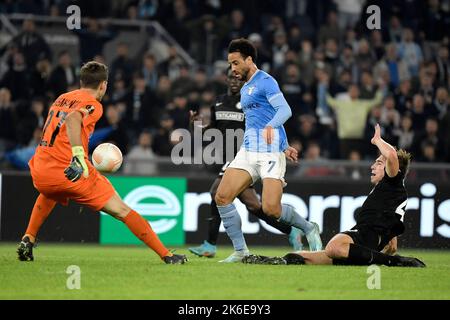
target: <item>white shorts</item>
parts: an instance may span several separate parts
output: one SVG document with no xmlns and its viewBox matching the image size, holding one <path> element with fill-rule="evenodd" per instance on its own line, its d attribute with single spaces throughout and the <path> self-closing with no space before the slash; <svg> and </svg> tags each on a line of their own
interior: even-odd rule
<svg viewBox="0 0 450 320">
<path fill-rule="evenodd" d="M 284 177 L 286 169 L 286 158 L 284 152 L 267 153 L 251 152 L 244 149 L 240 149 L 233 160 L 228 167 L 229 168 L 243 169 L 249 173 L 254 184 L 259 179 L 272 178 L 277 179 L 282 181 L 284 187 L 286 184 Z"/>
</svg>

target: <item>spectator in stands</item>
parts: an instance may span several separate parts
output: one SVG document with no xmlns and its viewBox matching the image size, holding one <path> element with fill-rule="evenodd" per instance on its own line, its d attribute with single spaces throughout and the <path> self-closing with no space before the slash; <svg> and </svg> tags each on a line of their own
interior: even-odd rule
<svg viewBox="0 0 450 320">
<path fill-rule="evenodd" d="M 162 74 L 168 76 L 170 80 L 171 79 L 175 79 L 180 76 L 180 69 L 181 67 L 184 63 L 181 57 L 179 56 L 177 48 L 174 46 L 169 46 L 168 51 L 168 57 L 164 61 L 159 64 L 159 70 L 160 68 Z"/>
<path fill-rule="evenodd" d="M 134 132 L 132 136 L 137 136 L 138 132 L 145 128 L 156 128 L 160 111 L 160 107 L 156 105 L 156 97 L 152 91 L 147 86 L 143 74 L 138 72 L 133 77 L 133 84 L 132 88 L 124 98 L 126 106 L 125 120 L 130 130 Z"/>
<path fill-rule="evenodd" d="M 45 39 L 36 31 L 36 27 L 34 21 L 31 19 L 24 19 L 22 26 L 22 31 L 11 40 L 17 47 L 19 51 L 24 54 L 25 64 L 28 66 L 35 66 L 38 59 L 44 58 L 44 57 L 50 60 L 52 59 L 52 52 Z"/>
<path fill-rule="evenodd" d="M 97 19 L 91 18 L 87 18 L 87 27 L 82 25 L 82 28 L 73 30 L 79 38 L 80 58 L 82 64 L 93 59 L 97 55 L 102 55 L 105 43 L 113 39 L 117 35 L 107 28 L 106 24 L 102 23 L 101 25 Z"/>
<path fill-rule="evenodd" d="M 350 169 L 348 173 L 349 176 L 354 180 L 360 180 L 363 175 L 361 168 L 362 167 L 357 164 L 360 164 L 362 157 L 361 159 L 361 154 L 359 151 L 355 150 L 351 150 L 349 154 L 349 156 L 348 160 L 352 163 L 354 163 L 354 166 L 349 168 Z"/>
<path fill-rule="evenodd" d="M 191 42 L 190 33 L 187 27 L 187 23 L 192 19 L 191 15 L 185 1 L 183 0 L 176 0 L 171 3 L 172 6 L 171 11 L 173 12 L 173 16 L 164 23 L 164 25 L 168 31 L 175 39 L 185 50 L 189 50 Z"/>
<path fill-rule="evenodd" d="M 14 168 L 22 170 L 29 170 L 28 163 L 29 161 L 34 154 L 37 147 L 41 140 L 42 132 L 42 128 L 35 128 L 33 131 L 32 136 L 29 142 L 24 146 L 18 147 L 15 149 L 6 153 L 5 158 Z"/>
<path fill-rule="evenodd" d="M 382 90 L 379 90 L 376 95 L 375 99 L 369 100 L 363 100 L 359 98 L 359 89 L 357 85 L 354 84 L 350 86 L 348 93 L 350 100 L 339 100 L 327 95 L 326 100 L 328 104 L 336 113 L 338 126 L 338 134 L 340 141 L 340 150 L 342 158 L 347 158 L 351 149 L 362 151 L 364 147 L 364 141 L 363 141 L 365 125 L 365 121 L 370 110 L 376 106 L 381 104 L 383 98 L 383 94 Z"/>
<path fill-rule="evenodd" d="M 305 85 L 309 87 L 313 84 L 315 67 L 313 60 L 314 56 L 314 52 L 311 41 L 307 40 L 303 40 L 301 44 L 301 51 L 299 57 L 300 74 L 302 75 L 302 80 Z"/>
<path fill-rule="evenodd" d="M 320 140 L 320 134 L 317 128 L 316 120 L 314 116 L 308 115 L 304 115 L 297 118 L 297 130 L 295 130 L 293 136 L 300 141 L 303 147 L 307 149 L 310 141 L 314 141 L 319 142 Z"/>
<path fill-rule="evenodd" d="M 371 72 L 366 70 L 361 73 L 360 99 L 373 99 L 375 96 L 377 89 L 377 87 L 374 80 Z"/>
<path fill-rule="evenodd" d="M 399 127 L 401 121 L 401 117 L 400 113 L 396 110 L 395 105 L 395 100 L 393 96 L 387 96 L 385 99 L 381 109 L 380 125 L 385 128 L 390 128 L 389 131 L 391 131 Z"/>
<path fill-rule="evenodd" d="M 408 113 L 403 116 L 401 120 L 400 128 L 394 129 L 393 134 L 397 140 L 395 144 L 399 149 L 403 149 L 409 152 L 412 150 L 413 143 L 415 135 L 413 128 L 413 121 L 411 115 Z"/>
<path fill-rule="evenodd" d="M 321 150 L 320 146 L 317 142 L 313 141 L 311 141 L 308 143 L 308 147 L 306 148 L 305 155 L 304 159 L 310 161 L 320 161 L 324 159 L 321 156 Z"/>
<path fill-rule="evenodd" d="M 387 31 L 385 35 L 385 42 L 400 43 L 402 39 L 403 33 L 403 27 L 401 22 L 398 16 L 394 15 L 390 17 L 389 27 L 382 30 Z"/>
<path fill-rule="evenodd" d="M 443 119 L 445 115 L 449 112 L 450 112 L 450 100 L 449 96 L 448 91 L 445 87 L 439 87 L 436 92 L 436 97 L 433 102 L 433 107 L 437 112 L 437 116 L 439 119 Z"/>
<path fill-rule="evenodd" d="M 24 146 L 28 145 L 30 140 L 31 139 L 36 128 L 43 128 L 45 120 L 46 114 L 44 114 L 45 106 L 44 99 L 36 98 L 31 101 L 31 107 L 28 107 L 29 109 L 24 110 L 20 116 L 20 120 L 17 124 L 16 127 L 17 141 L 19 145 Z"/>
<path fill-rule="evenodd" d="M 446 86 L 450 86 L 450 65 L 449 52 L 449 48 L 443 44 L 439 47 L 437 58 L 436 56 L 435 62 L 437 66 L 438 70 L 437 80 L 438 80 L 439 85 Z"/>
<path fill-rule="evenodd" d="M 440 122 L 440 124 L 444 146 L 445 160 L 450 163 L 450 109 L 448 108 L 446 113 L 443 117 Z"/>
<path fill-rule="evenodd" d="M 444 38 L 448 33 L 448 27 L 446 30 L 444 19 L 448 16 L 440 9 L 440 0 L 427 0 L 427 6 L 426 11 L 422 13 L 423 17 L 423 24 L 421 27 L 426 39 L 431 41 L 436 42 Z"/>
<path fill-rule="evenodd" d="M 0 91 L 0 159 L 4 152 L 10 149 L 14 146 L 16 140 L 16 136 L 15 131 L 16 123 L 15 106 L 11 100 L 11 95 L 10 91 L 6 88 L 1 88 Z"/>
<path fill-rule="evenodd" d="M 283 67 L 285 63 L 285 55 L 288 50 L 289 50 L 289 46 L 287 40 L 287 36 L 285 32 L 286 31 L 277 31 L 274 35 L 274 39 L 273 44 L 271 49 L 272 59 L 272 67 L 273 69 L 277 69 Z"/>
<path fill-rule="evenodd" d="M 396 107 L 399 112 L 403 114 L 404 113 L 408 110 L 410 110 L 412 105 L 412 97 L 413 95 L 412 88 L 410 80 L 403 80 L 400 84 L 398 88 L 396 88 L 395 93 Z"/>
<path fill-rule="evenodd" d="M 413 124 L 413 130 L 417 132 L 423 130 L 425 127 L 425 123 L 427 114 L 425 110 L 425 101 L 422 95 L 416 93 L 413 97 L 412 105 L 411 109 Z"/>
<path fill-rule="evenodd" d="M 132 60 L 129 56 L 129 45 L 122 41 L 117 44 L 116 49 L 116 56 L 112 62 L 111 65 L 110 77 L 110 81 L 123 80 L 125 84 L 129 84 L 132 80 L 132 76 L 135 70 L 134 64 Z"/>
<path fill-rule="evenodd" d="M 42 58 L 37 61 L 35 68 L 31 72 L 30 78 L 30 82 L 31 96 L 34 97 L 45 97 L 50 95 L 49 93 L 48 82 L 50 78 L 50 75 L 52 71 L 52 66 L 50 61 L 46 58 Z M 53 95 L 53 93 L 50 94 Z"/>
<path fill-rule="evenodd" d="M 402 41 L 399 45 L 399 49 L 398 53 L 401 60 L 404 61 L 408 68 L 409 72 L 412 77 L 417 76 L 421 62 L 423 61 L 423 56 L 422 51 L 420 47 L 414 40 L 414 35 L 411 29 L 404 29 Z"/>
<path fill-rule="evenodd" d="M 152 149 L 153 138 L 150 132 L 145 130 L 140 133 L 138 141 L 138 145 L 132 147 L 126 158 L 125 165 L 123 170 L 123 174 L 155 175 L 157 172 L 157 167 L 155 162 L 156 156 Z"/>
<path fill-rule="evenodd" d="M 172 84 L 168 76 L 162 76 L 159 78 L 158 85 L 156 91 L 156 98 L 158 102 L 159 105 L 164 106 L 165 106 L 171 101 L 172 97 L 172 92 L 171 87 L 172 89 Z"/>
<path fill-rule="evenodd" d="M 383 71 L 389 71 L 390 79 L 390 85 L 396 87 L 402 82 L 406 80 L 410 79 L 410 75 L 408 67 L 404 61 L 399 60 L 395 44 L 392 43 L 387 46 L 386 51 L 386 55 L 384 59 L 378 62 L 375 66 L 375 77 L 378 79 Z"/>
<path fill-rule="evenodd" d="M 263 40 L 262 36 L 258 33 L 253 33 L 248 36 L 248 40 L 251 41 L 257 50 L 258 57 L 257 58 L 258 64 L 262 70 L 266 71 L 267 72 L 271 70 L 271 64 L 272 60 L 271 58 L 271 54 L 267 49 L 263 42 Z"/>
<path fill-rule="evenodd" d="M 348 27 L 353 28 L 359 20 L 362 9 L 365 2 L 364 0 L 335 0 L 337 8 L 339 21 L 339 26 L 343 31 Z"/>
<path fill-rule="evenodd" d="M 174 129 L 174 119 L 168 114 L 166 113 L 161 116 L 159 128 L 157 132 L 154 137 L 153 149 L 156 154 L 160 156 L 170 156 L 172 148 L 169 142 L 170 140 L 170 136 Z"/>
<path fill-rule="evenodd" d="M 420 153 L 416 154 L 418 155 L 417 157 L 418 161 L 423 162 L 427 162 L 432 163 L 441 161 L 440 160 L 436 154 L 436 148 L 434 144 L 430 141 L 426 140 L 421 143 L 420 148 Z"/>
<path fill-rule="evenodd" d="M 424 151 L 424 143 L 428 144 L 432 144 L 434 147 L 434 153 L 437 158 L 441 159 L 444 155 L 444 145 L 439 135 L 439 124 L 436 118 L 428 118 L 425 125 L 425 129 L 417 134 L 413 142 L 413 153 L 418 154 Z M 421 156 L 425 156 L 423 152 Z"/>
<path fill-rule="evenodd" d="M 239 38 L 246 38 L 250 33 L 250 29 L 248 25 L 244 15 L 241 9 L 237 8 L 232 10 L 229 16 L 229 20 L 227 21 L 226 26 L 227 30 L 226 31 L 227 35 L 222 43 L 222 47 L 226 48 L 231 40 Z"/>
<path fill-rule="evenodd" d="M 347 71 L 351 73 L 351 82 L 356 82 L 358 79 L 358 69 L 355 60 L 352 47 L 349 45 L 345 45 L 341 53 L 337 62 L 336 69 L 336 76 L 340 75 L 343 71 Z"/>
<path fill-rule="evenodd" d="M 339 54 L 339 50 L 337 42 L 333 39 L 331 38 L 326 40 L 324 48 L 324 60 L 325 62 L 329 67 L 332 71 L 331 75 L 334 75 L 336 71 L 337 63 L 338 65 Z"/>
<path fill-rule="evenodd" d="M 55 69 L 51 72 L 49 80 L 48 85 L 49 90 L 51 90 L 55 98 L 64 93 L 68 91 L 68 86 L 78 85 L 78 79 L 76 74 L 75 67 L 73 66 L 71 57 L 68 51 L 64 50 L 59 53 L 58 58 L 58 64 Z"/>
<path fill-rule="evenodd" d="M 16 52 L 13 56 L 13 63 L 11 67 L 4 75 L 0 82 L 0 87 L 4 87 L 8 88 L 11 93 L 12 99 L 13 101 L 20 100 L 27 100 L 30 96 L 30 75 L 27 68 L 25 61 L 24 56 L 22 52 Z"/>
<path fill-rule="evenodd" d="M 141 70 L 145 80 L 147 88 L 148 88 L 153 91 L 155 91 L 157 87 L 159 79 L 159 72 L 157 63 L 156 59 L 154 55 L 150 53 L 146 53 L 143 58 L 143 61 Z"/>
<path fill-rule="evenodd" d="M 340 27 L 339 28 L 338 22 L 337 13 L 331 10 L 328 14 L 327 18 L 327 22 L 326 24 L 321 26 L 318 33 L 318 44 L 324 44 L 326 40 L 331 38 L 338 42 L 340 42 L 343 36 L 343 34 Z"/>
<path fill-rule="evenodd" d="M 176 93 L 172 102 L 169 106 L 169 116 L 173 119 L 175 128 L 183 128 L 187 129 L 189 126 L 189 111 L 187 107 L 188 103 L 187 97 L 181 92 Z"/>
<path fill-rule="evenodd" d="M 309 110 L 301 110 L 302 102 L 302 95 L 305 90 L 305 88 L 301 81 L 300 73 L 299 69 L 297 65 L 291 63 L 284 68 L 282 68 L 286 71 L 282 74 L 280 86 L 283 93 L 287 101 L 291 107 L 294 116 L 299 114 L 308 113 Z"/>
<path fill-rule="evenodd" d="M 371 34 L 370 43 L 372 49 L 375 55 L 377 61 L 381 60 L 384 56 L 386 51 L 385 46 L 383 39 L 382 32 L 378 30 L 374 30 Z"/>
<path fill-rule="evenodd" d="M 357 67 L 358 67 L 359 72 L 366 71 L 372 72 L 371 71 L 372 69 L 375 64 L 375 57 L 373 53 L 371 52 L 369 43 L 366 39 L 362 39 L 359 41 L 358 48 L 358 52 L 355 58 Z"/>
<path fill-rule="evenodd" d="M 186 65 L 182 65 L 180 68 L 180 72 L 178 77 L 175 79 L 171 79 L 172 83 L 172 91 L 175 92 L 182 92 L 187 93 L 192 90 L 193 90 L 194 82 L 192 78 L 191 79 L 190 71 L 189 67 Z"/>
<path fill-rule="evenodd" d="M 428 73 L 424 71 L 425 72 L 422 72 L 419 79 L 420 79 L 420 87 L 418 91 L 418 93 L 422 95 L 424 98 L 426 104 L 428 105 L 432 104 L 435 95 L 432 76 Z M 428 109 L 427 114 L 434 116 L 436 116 L 437 110 Z"/>
<path fill-rule="evenodd" d="M 306 39 L 302 33 L 300 27 L 296 24 L 292 24 L 294 25 L 291 25 L 288 31 L 288 44 L 290 49 L 296 51 L 294 52 L 299 52 L 301 48 L 302 41 Z"/>
<path fill-rule="evenodd" d="M 114 81 L 113 82 L 110 90 L 112 91 L 110 95 L 110 99 L 113 103 L 125 101 L 128 93 L 128 89 L 124 80 L 122 79 L 118 79 Z"/>
</svg>

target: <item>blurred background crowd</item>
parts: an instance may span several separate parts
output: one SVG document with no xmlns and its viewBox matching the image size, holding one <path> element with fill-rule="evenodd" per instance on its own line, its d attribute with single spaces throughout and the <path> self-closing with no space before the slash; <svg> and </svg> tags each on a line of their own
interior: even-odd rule
<svg viewBox="0 0 450 320">
<path fill-rule="evenodd" d="M 189 110 L 197 110 L 207 124 L 216 95 L 226 93 L 227 46 L 230 40 L 241 37 L 248 38 L 258 49 L 257 66 L 275 76 L 294 114 L 286 125 L 290 144 L 300 150 L 302 158 L 315 161 L 323 159 L 350 159 L 355 161 L 374 158 L 376 149 L 369 146 L 374 124 L 379 123 L 388 142 L 412 152 L 415 162 L 450 162 L 450 59 L 449 54 L 450 0 L 395 0 L 391 1 L 331 0 L 240 1 L 230 0 L 125 0 L 111 1 L 5 0 L 0 3 L 0 14 L 26 13 L 56 17 L 66 16 L 66 7 L 71 4 L 80 5 L 82 15 L 82 29 L 72 31 L 77 36 L 79 49 L 75 60 L 72 52 L 52 49 L 40 32 L 40 26 L 31 18 L 21 22 L 19 33 L 6 42 L 0 50 L 0 162 L 3 167 L 27 168 L 26 162 L 39 142 L 49 104 L 61 93 L 77 88 L 80 64 L 89 60 L 106 61 L 105 56 L 110 55 L 109 89 L 103 102 L 104 113 L 90 142 L 91 148 L 106 140 L 117 144 L 128 159 L 153 159 L 170 156 L 173 143 L 169 136 L 175 128 L 189 128 Z M 105 53 L 105 45 L 116 38 L 122 28 L 109 25 L 106 18 L 158 21 L 180 46 L 169 46 L 168 53 L 163 60 L 152 50 L 131 54 L 134 44 L 118 40 L 112 52 Z M 373 4 L 379 5 L 381 13 L 381 30 L 368 30 L 366 8 Z M 193 66 L 180 57 L 179 47 L 183 49 L 196 61 Z M 144 169 L 151 173 L 151 166 Z"/>
</svg>

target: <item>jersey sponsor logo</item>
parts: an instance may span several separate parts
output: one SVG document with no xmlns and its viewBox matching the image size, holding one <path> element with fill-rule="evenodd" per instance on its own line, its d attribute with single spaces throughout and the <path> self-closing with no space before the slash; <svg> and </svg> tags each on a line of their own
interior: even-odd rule
<svg viewBox="0 0 450 320">
<path fill-rule="evenodd" d="M 216 115 L 216 120 L 223 120 L 236 121 L 243 122 L 245 119 L 245 117 L 243 113 L 230 111 L 218 111 L 214 114 Z"/>
<path fill-rule="evenodd" d="M 95 107 L 92 105 L 88 105 L 85 107 L 88 113 L 88 114 L 92 114 L 95 110 Z"/>
</svg>

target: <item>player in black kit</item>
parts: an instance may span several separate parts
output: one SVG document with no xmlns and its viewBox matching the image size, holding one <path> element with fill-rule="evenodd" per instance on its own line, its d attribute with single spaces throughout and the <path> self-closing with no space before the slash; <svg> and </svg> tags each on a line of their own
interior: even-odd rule
<svg viewBox="0 0 450 320">
<path fill-rule="evenodd" d="M 240 105 L 240 92 L 243 82 L 234 77 L 229 69 L 227 78 L 228 90 L 227 94 L 216 97 L 215 105 L 211 107 L 211 123 L 204 129 L 213 128 L 220 130 L 224 138 L 227 130 L 241 130 L 243 136 L 245 125 L 245 119 L 243 111 Z M 226 159 L 227 153 L 223 152 L 223 164 L 215 165 L 211 167 L 216 172 L 220 171 L 218 176 L 213 183 L 210 189 L 210 193 L 213 200 L 211 202 L 211 216 L 209 220 L 208 239 L 204 241 L 201 246 L 189 248 L 191 252 L 199 256 L 214 257 L 217 249 L 216 246 L 221 220 L 214 198 L 219 184 L 227 167 L 236 154 L 240 147 L 241 141 L 235 141 L 231 159 Z M 253 187 L 249 187 L 240 194 L 238 198 L 246 207 L 249 212 L 278 230 L 283 233 L 289 235 L 289 241 L 295 250 L 301 250 L 302 246 L 301 237 L 304 233 L 299 229 L 292 227 L 280 222 L 275 218 L 266 215 L 262 210 L 261 203 Z M 196 113 L 191 111 L 191 122 L 196 120 Z M 239 135 L 234 133 L 235 137 Z"/>
<path fill-rule="evenodd" d="M 411 155 L 405 151 L 396 149 L 382 139 L 380 132 L 380 127 L 377 123 L 375 133 L 371 141 L 379 150 L 381 154 L 371 167 L 371 182 L 375 185 L 360 209 L 355 216 L 357 224 L 350 230 L 335 235 L 329 242 L 324 251 L 315 252 L 301 251 L 287 254 L 283 257 L 269 257 L 252 255 L 244 258 L 243 263 L 270 264 L 326 264 L 349 265 L 364 265 L 377 264 L 389 266 L 420 267 L 425 267 L 424 263 L 418 259 L 396 255 L 397 247 L 397 236 L 404 232 L 403 219 L 407 202 L 407 194 L 404 182 L 410 162 Z"/>
</svg>

